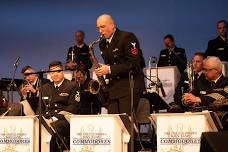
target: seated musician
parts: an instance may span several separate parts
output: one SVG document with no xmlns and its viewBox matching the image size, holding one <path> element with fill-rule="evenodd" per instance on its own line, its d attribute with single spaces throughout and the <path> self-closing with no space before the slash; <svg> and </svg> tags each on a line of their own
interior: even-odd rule
<svg viewBox="0 0 228 152">
<path fill-rule="evenodd" d="M 7 102 L 5 96 L 3 94 L 2 90 L 0 90 L 0 115 L 6 111 L 7 107 Z"/>
<path fill-rule="evenodd" d="M 80 114 L 97 114 L 101 112 L 101 104 L 96 95 L 89 92 L 88 87 L 88 86 L 92 79 L 90 78 L 90 74 L 86 72 L 88 71 L 89 72 L 84 66 L 82 66 L 76 71 L 75 75 L 75 79 L 80 88 L 80 95 L 79 95 L 81 100 L 80 101 Z"/>
<path fill-rule="evenodd" d="M 207 80 L 209 80 L 211 84 L 211 88 L 205 91 L 204 94 L 196 95 L 195 95 L 191 93 L 185 93 L 182 98 L 183 102 L 187 105 L 205 106 L 207 108 L 206 109 L 218 101 L 225 101 L 228 97 L 228 78 L 222 75 L 222 63 L 218 57 L 210 56 L 209 56 L 204 60 L 203 65 L 203 71 Z M 212 110 L 214 109 L 209 109 Z"/>
<path fill-rule="evenodd" d="M 54 61 L 49 64 L 49 70 L 54 72 L 50 72 L 50 76 L 53 81 L 54 82 L 50 82 L 43 85 L 42 90 L 43 107 L 42 110 L 45 115 L 45 117 L 51 125 L 56 132 L 57 133 L 53 135 L 51 140 L 50 145 L 51 152 L 55 152 L 62 151 L 62 149 L 69 149 L 69 144 L 70 126 L 67 120 L 65 119 L 64 114 L 70 113 L 77 114 L 78 114 L 79 108 L 79 104 L 80 100 L 76 100 L 77 96 L 77 93 L 79 90 L 76 84 L 64 78 L 63 67 L 62 63 L 59 61 Z"/>
<path fill-rule="evenodd" d="M 203 93 L 210 88 L 210 84 L 208 80 L 206 80 L 205 76 L 202 71 L 203 67 L 203 63 L 204 57 L 205 59 L 204 53 L 198 52 L 197 51 L 194 55 L 192 62 L 192 69 L 188 69 L 193 71 L 193 77 L 190 77 L 189 79 L 189 75 L 188 71 L 182 74 L 180 79 L 178 83 L 176 89 L 175 87 L 175 92 L 174 97 L 175 105 L 177 105 L 177 110 L 181 112 L 188 110 L 188 107 L 184 106 L 182 102 L 182 97 L 183 93 L 192 92 L 193 94 L 198 96 Z M 189 86 L 192 85 L 192 88 Z M 191 83 L 193 84 L 190 84 Z"/>
<path fill-rule="evenodd" d="M 38 91 L 38 86 L 39 80 L 37 74 L 35 74 L 35 70 L 30 66 L 26 66 L 22 68 L 21 73 L 23 74 L 24 78 L 24 82 L 20 87 L 20 89 L 21 101 L 26 100 L 30 103 L 29 104 L 34 112 L 36 112 L 38 105 L 39 98 Z M 42 85 L 50 81 L 46 79 L 42 79 Z"/>
</svg>

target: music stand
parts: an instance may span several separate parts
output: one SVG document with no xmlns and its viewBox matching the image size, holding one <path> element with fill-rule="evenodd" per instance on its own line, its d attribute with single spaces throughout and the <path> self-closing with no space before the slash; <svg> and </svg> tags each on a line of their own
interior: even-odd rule
<svg viewBox="0 0 228 152">
<path fill-rule="evenodd" d="M 145 98 L 149 100 L 150 105 L 151 109 L 150 111 L 151 113 L 156 112 L 160 111 L 158 110 L 163 110 L 167 109 L 167 111 L 170 107 L 157 93 L 153 92 L 154 93 L 148 93 L 143 95 L 142 98 Z"/>
</svg>

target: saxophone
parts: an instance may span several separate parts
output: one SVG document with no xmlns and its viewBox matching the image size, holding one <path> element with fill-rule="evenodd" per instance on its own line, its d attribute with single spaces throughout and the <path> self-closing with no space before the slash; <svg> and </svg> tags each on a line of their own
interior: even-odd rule
<svg viewBox="0 0 228 152">
<path fill-rule="evenodd" d="M 108 97 L 106 92 L 105 91 L 106 87 L 106 83 L 104 77 L 102 76 L 97 76 L 98 80 L 91 80 L 88 85 L 88 91 L 92 94 L 96 94 L 99 100 L 102 104 L 102 105 L 106 105 L 108 101 Z M 93 47 L 94 45 L 99 43 L 103 38 L 102 34 L 98 39 L 92 42 L 89 46 L 89 52 L 91 56 L 91 61 L 93 65 L 93 66 L 95 69 L 100 67 L 100 65 L 95 55 L 94 56 L 94 51 Z"/>
</svg>

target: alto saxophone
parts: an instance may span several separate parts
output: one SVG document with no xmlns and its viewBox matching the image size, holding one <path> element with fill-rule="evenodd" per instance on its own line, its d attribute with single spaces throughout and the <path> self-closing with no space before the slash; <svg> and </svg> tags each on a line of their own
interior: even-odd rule
<svg viewBox="0 0 228 152">
<path fill-rule="evenodd" d="M 102 104 L 102 105 L 106 105 L 108 101 L 107 93 L 105 91 L 106 87 L 106 83 L 104 77 L 102 76 L 97 76 L 98 80 L 91 80 L 88 85 L 88 91 L 93 94 L 96 94 L 99 100 Z M 101 66 L 98 61 L 95 55 L 94 56 L 94 51 L 93 47 L 94 45 L 99 43 L 102 39 L 103 39 L 102 34 L 98 39 L 92 42 L 89 46 L 89 52 L 91 56 L 91 61 L 93 65 L 94 69 L 99 68 Z"/>
</svg>

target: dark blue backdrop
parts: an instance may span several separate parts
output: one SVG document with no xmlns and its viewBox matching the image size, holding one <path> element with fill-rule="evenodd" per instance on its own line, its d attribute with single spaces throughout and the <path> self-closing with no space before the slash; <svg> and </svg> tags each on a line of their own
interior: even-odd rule
<svg viewBox="0 0 228 152">
<path fill-rule="evenodd" d="M 29 65 L 33 66 L 36 70 L 45 69 L 50 61 L 56 59 L 65 61 L 66 53 L 67 48 L 74 44 L 74 32 L 79 29 L 86 31 L 86 42 L 88 43 L 95 39 L 98 35 L 96 27 L 96 17 L 102 13 L 109 13 L 113 15 L 119 28 L 125 30 L 134 32 L 140 40 L 146 61 L 148 61 L 149 56 L 158 56 L 160 50 L 164 47 L 162 40 L 165 34 L 170 33 L 174 35 L 178 46 L 185 48 L 189 59 L 191 58 L 194 51 L 197 50 L 205 51 L 208 40 L 216 37 L 216 21 L 220 19 L 227 19 L 228 15 L 228 0 L 193 0 L 189 1 L 185 0 L 140 0 L 136 1 L 130 0 L 80 0 L 70 1 L 68 0 L 56 1 L 8 0 L 0 0 L 0 49 L 1 53 L 0 64 L 0 77 L 11 77 L 12 73 L 12 66 L 17 56 L 21 56 L 21 64 L 19 68 L 20 71 L 22 66 Z M 16 77 L 22 77 L 18 70 Z M 99 49 L 97 54 L 99 57 Z"/>
</svg>

